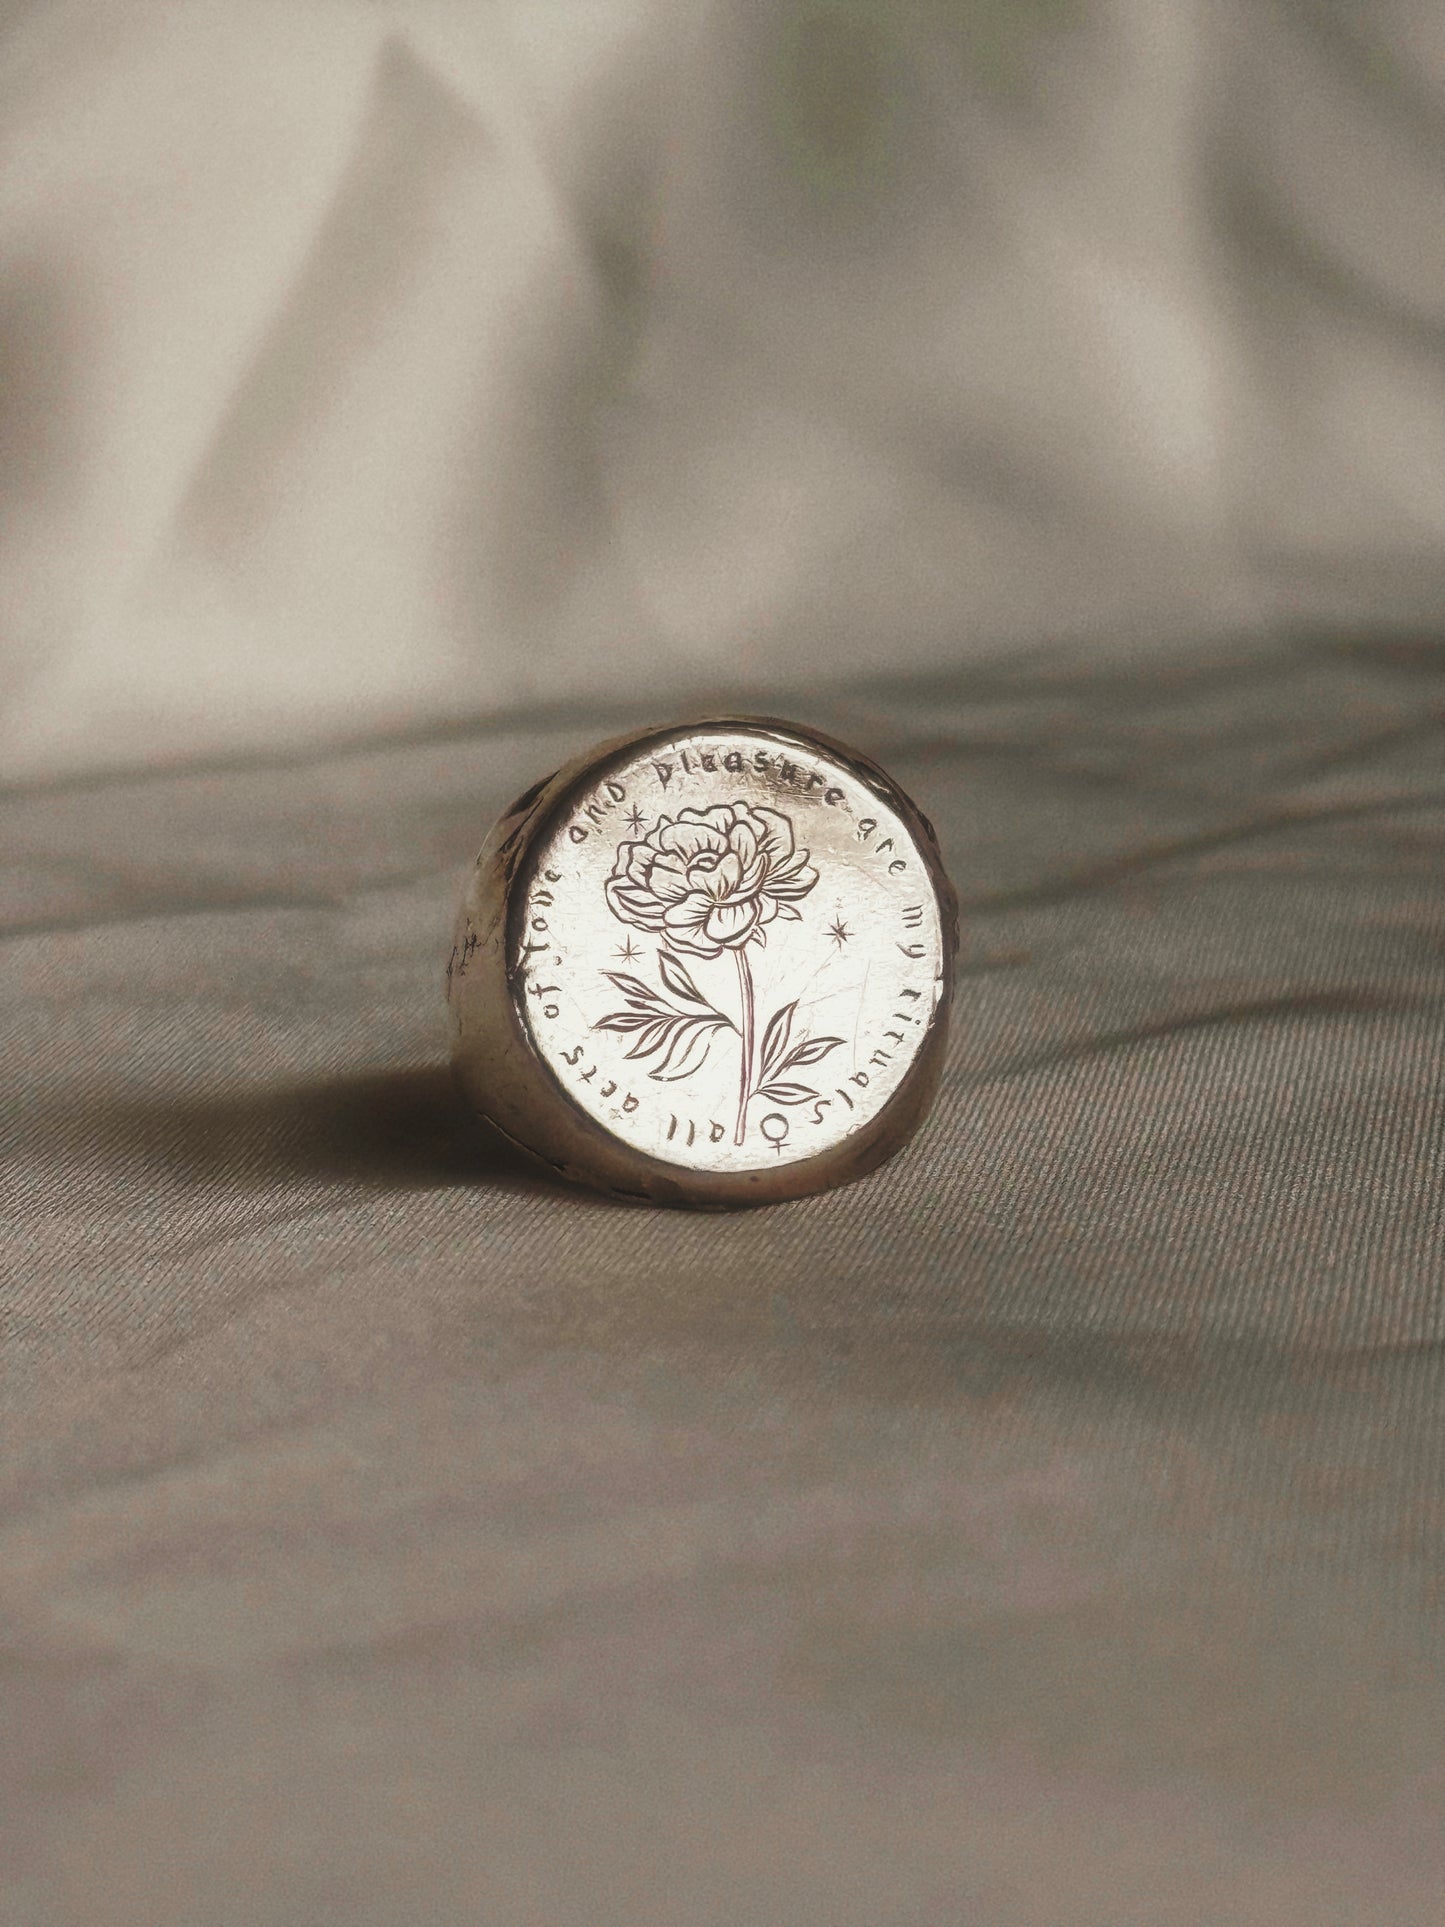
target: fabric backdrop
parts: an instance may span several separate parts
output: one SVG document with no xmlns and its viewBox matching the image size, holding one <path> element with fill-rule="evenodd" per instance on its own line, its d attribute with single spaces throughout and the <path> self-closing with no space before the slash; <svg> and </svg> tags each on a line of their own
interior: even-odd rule
<svg viewBox="0 0 1445 1927">
<path fill-rule="evenodd" d="M 1194 636 L 1308 614 L 1434 619 L 1441 609 L 1445 489 L 1445 24 L 1429 0 L 400 0 L 9 0 L 0 10 L 0 764 L 12 776 L 359 732 L 382 724 L 649 687 L 712 693 L 894 662 L 926 667 L 1070 637 Z"/>
<path fill-rule="evenodd" d="M 0 1913 L 7 1927 L 751 1927 L 1438 1927 L 1445 1884 L 1442 1062 L 1445 649 L 1342 637 L 1240 652 L 1172 649 L 1117 674 L 1061 663 L 856 690 L 807 713 L 880 756 L 935 817 L 964 904 L 960 996 L 943 1094 L 920 1144 L 867 1182 L 789 1207 L 700 1218 L 566 1194 L 469 1137 L 448 1094 L 442 985 L 456 895 L 491 813 L 620 714 L 556 715 L 343 754 L 49 788 L 4 809 L 0 1040 L 6 1072 L 0 1488 Z"/>
<path fill-rule="evenodd" d="M 1445 666 L 1445 11 L 1423 0 L 495 0 L 10 1 L 0 5 L 0 1816 L 0 1923 L 31 1927 L 1437 1927 L 1445 1912 L 1442 992 Z M 707 1220 L 601 1202 L 544 1181 L 468 1127 L 449 1091 L 441 983 L 461 877 L 497 810 L 578 747 L 628 723 L 757 698 L 873 752 L 936 819 L 964 907 L 961 993 L 939 1108 L 910 1154 L 844 1194 Z"/>
</svg>

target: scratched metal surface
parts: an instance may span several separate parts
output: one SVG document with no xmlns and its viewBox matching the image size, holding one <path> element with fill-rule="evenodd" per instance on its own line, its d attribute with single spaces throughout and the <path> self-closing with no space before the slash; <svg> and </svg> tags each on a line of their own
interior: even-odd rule
<svg viewBox="0 0 1445 1927">
<path fill-rule="evenodd" d="M 569 764 L 533 803 L 535 821 L 511 819 L 490 838 L 466 891 L 446 972 L 457 1072 L 485 1118 L 560 1171 L 638 1198 L 656 1164 L 697 1203 L 710 1194 L 686 1189 L 698 1175 L 743 1178 L 741 1202 L 760 1171 L 778 1195 L 804 1195 L 858 1175 L 868 1126 L 897 1118 L 883 1148 L 897 1151 L 925 1106 L 908 1091 L 936 1072 L 947 1025 L 955 915 L 929 831 L 905 822 L 906 800 L 843 748 L 802 733 L 737 722 L 693 726 Z M 570 1131 L 585 1119 L 577 1157 L 547 1156 L 548 1127 Z M 511 1051 L 522 1089 L 501 1102 L 499 1057 Z M 618 1173 L 586 1163 L 587 1144 L 623 1153 Z M 796 1163 L 810 1167 L 790 1188 L 783 1174 Z M 506 938 L 495 929 L 507 898 Z"/>
<path fill-rule="evenodd" d="M 4 797 L 0 1011 L 6 1072 L 0 1479 L 0 1916 L 17 1927 L 203 1921 L 210 1927 L 396 1927 L 396 1922 L 883 1923 L 1438 1922 L 1442 1851 L 1442 1043 L 1445 651 L 1336 635 L 1083 666 L 1063 660 L 777 701 L 879 757 L 937 822 L 963 903 L 962 993 L 938 1112 L 912 1152 L 850 1191 L 746 1215 L 698 1219 L 563 1193 L 469 1140 L 448 1091 L 442 982 L 458 885 L 496 809 L 623 716 L 554 712 L 302 758 L 15 791 Z"/>
</svg>

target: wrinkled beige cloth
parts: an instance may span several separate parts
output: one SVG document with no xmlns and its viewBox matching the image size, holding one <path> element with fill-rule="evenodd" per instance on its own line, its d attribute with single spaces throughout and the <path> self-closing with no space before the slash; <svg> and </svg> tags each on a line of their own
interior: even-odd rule
<svg viewBox="0 0 1445 1927">
<path fill-rule="evenodd" d="M 387 0 L 15 0 L 0 9 L 0 1508 L 0 1919 L 6 1927 L 943 1927 L 1439 1927 L 1445 1883 L 1442 1632 L 1442 770 L 1445 490 L 1445 12 L 1420 0 Z M 565 1195 L 473 1138 L 449 1095 L 440 984 L 460 876 L 497 808 L 574 748 L 642 715 L 760 699 L 876 752 L 937 817 L 965 905 L 964 993 L 938 1113 L 912 1154 L 850 1192 L 756 1215 L 693 1219 Z"/>
<path fill-rule="evenodd" d="M 767 1211 L 696 1218 L 570 1195 L 470 1140 L 448 1092 L 441 979 L 460 878 L 495 810 L 622 713 L 546 714 L 317 756 L 11 792 L 0 814 L 0 1039 L 6 1082 L 0 1360 L 0 1917 L 8 1927 L 740 1927 L 1165 1927 L 1438 1927 L 1445 1882 L 1442 1337 L 1445 650 L 1344 638 L 1144 654 L 1113 672 L 1087 658 L 779 701 L 879 755 L 936 818 L 965 909 L 961 996 L 940 1105 L 913 1151 L 849 1191 Z"/>
<path fill-rule="evenodd" d="M 360 0 L 11 0 L 0 21 L 0 770 L 14 777 L 331 736 L 544 699 L 615 699 L 640 686 L 715 694 L 892 663 L 934 667 L 1065 637 L 1201 636 L 1289 615 L 1438 618 L 1445 579 L 1445 28 L 1428 0 Z"/>
</svg>

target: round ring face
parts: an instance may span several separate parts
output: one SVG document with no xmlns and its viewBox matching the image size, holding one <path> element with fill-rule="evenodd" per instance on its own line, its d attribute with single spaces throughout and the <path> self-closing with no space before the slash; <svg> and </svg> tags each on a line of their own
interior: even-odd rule
<svg viewBox="0 0 1445 1927">
<path fill-rule="evenodd" d="M 821 747 L 760 726 L 724 724 L 655 737 L 573 787 L 532 855 L 509 929 L 508 976 L 535 1050 L 571 1101 L 625 1144 L 652 1158 L 693 1171 L 743 1172 L 811 1159 L 843 1143 L 879 1112 L 899 1088 L 929 1033 L 943 990 L 943 929 L 930 864 L 904 821 L 869 784 Z"/>
</svg>

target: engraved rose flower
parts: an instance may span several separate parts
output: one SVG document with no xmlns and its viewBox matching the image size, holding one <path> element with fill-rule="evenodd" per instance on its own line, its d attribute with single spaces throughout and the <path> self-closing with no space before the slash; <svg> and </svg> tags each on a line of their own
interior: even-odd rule
<svg viewBox="0 0 1445 1927">
<path fill-rule="evenodd" d="M 657 1059 L 648 1076 L 671 1083 L 693 1075 L 704 1064 L 716 1034 L 729 1029 L 739 1037 L 740 1061 L 734 1145 L 745 1142 L 749 1105 L 756 1096 L 786 1106 L 814 1100 L 819 1093 L 786 1074 L 823 1058 L 845 1041 L 840 1037 L 807 1037 L 791 1042 L 797 998 L 773 1012 L 764 1029 L 759 1050 L 750 948 L 767 942 L 767 926 L 779 918 L 802 920 L 798 904 L 819 882 L 806 849 L 796 849 L 791 821 L 772 809 L 738 801 L 661 817 L 647 837 L 621 843 L 604 889 L 609 907 L 620 921 L 659 935 L 658 965 L 664 992 L 635 976 L 603 971 L 626 1002 L 597 1021 L 593 1028 L 632 1037 L 628 1059 Z M 739 982 L 738 1022 L 723 1013 L 692 980 L 676 951 L 710 959 L 731 953 Z"/>
<path fill-rule="evenodd" d="M 605 887 L 608 904 L 621 921 L 662 935 L 667 944 L 705 958 L 766 942 L 766 926 L 779 917 L 800 918 L 796 905 L 819 881 L 806 850 L 796 849 L 789 819 L 768 808 L 734 802 L 703 809 L 683 808 L 675 818 L 664 816 L 643 840 L 622 843 Z"/>
</svg>

